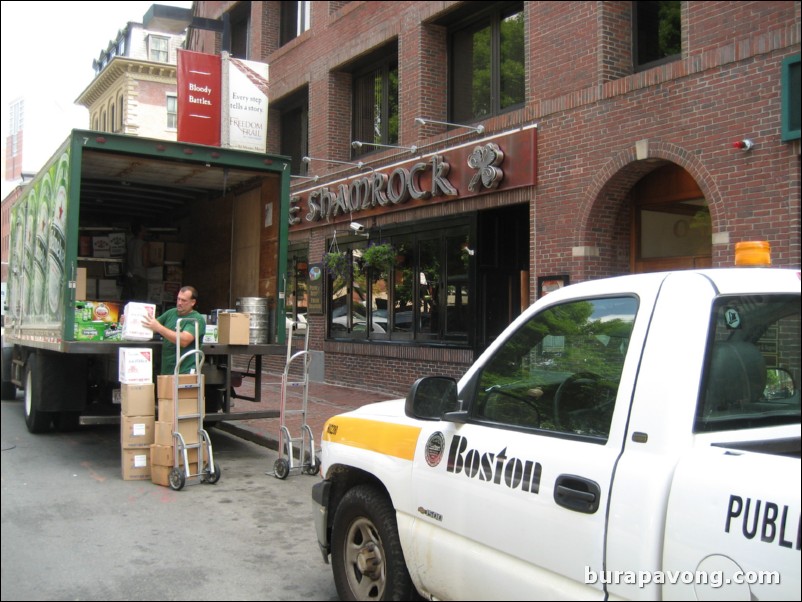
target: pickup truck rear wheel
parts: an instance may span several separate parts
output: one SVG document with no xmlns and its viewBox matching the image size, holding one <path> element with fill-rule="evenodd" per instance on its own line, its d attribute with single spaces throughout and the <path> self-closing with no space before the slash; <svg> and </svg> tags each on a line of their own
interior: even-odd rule
<svg viewBox="0 0 802 602">
<path fill-rule="evenodd" d="M 333 523 L 331 551 L 334 581 L 341 600 L 408 600 L 417 598 L 417 594 L 407 570 L 400 543 L 394 509 L 388 497 L 373 486 L 361 485 L 348 491 L 337 508 Z"/>
</svg>

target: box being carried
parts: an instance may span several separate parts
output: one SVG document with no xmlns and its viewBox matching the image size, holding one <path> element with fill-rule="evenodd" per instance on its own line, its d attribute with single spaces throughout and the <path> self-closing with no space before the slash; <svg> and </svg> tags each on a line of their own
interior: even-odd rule
<svg viewBox="0 0 802 602">
<path fill-rule="evenodd" d="M 153 351 L 149 348 L 129 348 L 121 347 L 119 350 L 118 363 L 119 361 L 119 382 L 125 384 L 151 384 L 153 381 Z"/>
<path fill-rule="evenodd" d="M 155 316 L 156 306 L 151 303 L 130 302 L 125 305 L 124 314 L 124 321 L 122 333 L 123 340 L 152 340 L 154 332 L 142 325 L 143 319 Z"/>
</svg>

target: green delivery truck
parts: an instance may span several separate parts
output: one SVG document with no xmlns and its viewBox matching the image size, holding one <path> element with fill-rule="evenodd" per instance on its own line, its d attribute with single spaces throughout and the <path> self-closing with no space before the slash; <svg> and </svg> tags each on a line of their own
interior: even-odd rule
<svg viewBox="0 0 802 602">
<path fill-rule="evenodd" d="M 113 319 L 131 301 L 155 303 L 157 313 L 174 304 L 177 286 L 188 283 L 199 289 L 198 311 L 211 316 L 219 309 L 235 310 L 240 297 L 264 299 L 268 334 L 254 345 L 205 344 L 207 400 L 218 404 L 210 409 L 228 411 L 232 356 L 282 353 L 286 327 L 283 308 L 288 224 L 290 163 L 289 158 L 238 150 L 75 129 L 21 194 L 10 213 L 10 255 L 3 337 L 2 396 L 5 400 L 24 390 L 26 424 L 31 432 L 69 428 L 114 414 L 115 389 L 119 389 L 117 361 L 120 347 L 150 346 L 157 355 L 161 342 L 122 340 Z M 127 299 L 125 243 L 136 223 L 147 226 L 152 264 L 148 269 L 148 298 Z M 93 315 L 88 308 L 104 306 L 103 316 Z"/>
</svg>

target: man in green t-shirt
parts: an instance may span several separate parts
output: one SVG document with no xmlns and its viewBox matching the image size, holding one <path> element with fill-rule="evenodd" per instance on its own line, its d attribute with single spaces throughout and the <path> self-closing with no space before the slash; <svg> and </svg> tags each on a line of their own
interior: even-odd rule
<svg viewBox="0 0 802 602">
<path fill-rule="evenodd" d="M 144 326 L 161 335 L 163 339 L 161 358 L 161 375 L 171 375 L 175 373 L 176 357 L 176 338 L 180 336 L 181 348 L 181 355 L 195 348 L 196 323 L 199 342 L 202 342 L 206 326 L 204 317 L 194 309 L 197 301 L 197 290 L 191 286 L 183 286 L 178 293 L 176 308 L 169 309 L 158 317 L 148 318 L 143 322 Z M 184 359 L 181 363 L 180 374 L 188 374 L 195 366 L 196 355 Z M 181 331 L 179 335 L 176 329 L 178 319 L 181 319 Z"/>
</svg>

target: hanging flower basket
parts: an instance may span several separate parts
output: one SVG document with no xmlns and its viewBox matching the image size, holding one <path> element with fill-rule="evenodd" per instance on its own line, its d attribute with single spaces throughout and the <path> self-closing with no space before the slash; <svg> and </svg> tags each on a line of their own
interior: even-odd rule
<svg viewBox="0 0 802 602">
<path fill-rule="evenodd" d="M 396 262 L 397 252 L 391 244 L 387 243 L 373 244 L 363 251 L 362 256 L 363 266 L 372 270 L 374 275 L 379 274 L 385 277 Z"/>
<path fill-rule="evenodd" d="M 331 250 L 323 255 L 323 263 L 327 271 L 335 278 L 341 278 L 345 279 L 349 276 L 351 267 L 351 261 L 347 252 L 336 250 Z"/>
</svg>

